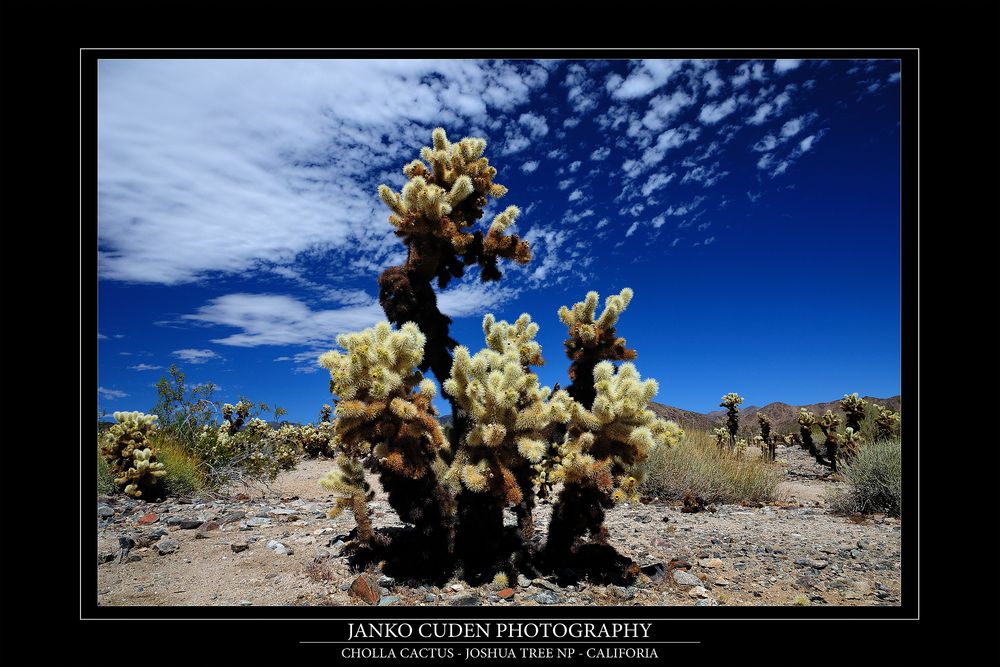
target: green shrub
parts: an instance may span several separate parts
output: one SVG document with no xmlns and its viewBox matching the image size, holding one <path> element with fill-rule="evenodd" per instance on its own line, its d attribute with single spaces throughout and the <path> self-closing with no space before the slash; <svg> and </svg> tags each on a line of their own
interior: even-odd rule
<svg viewBox="0 0 1000 667">
<path fill-rule="evenodd" d="M 901 512 L 901 499 L 902 483 L 901 444 L 899 439 L 877 441 L 861 447 L 851 463 L 842 467 L 840 473 L 848 483 L 849 488 L 834 495 L 830 500 L 832 508 L 836 511 L 846 513 L 865 513 L 882 512 L 891 516 L 899 516 Z"/>
<path fill-rule="evenodd" d="M 112 495 L 118 492 L 119 489 L 111 473 L 110 464 L 104 457 L 100 455 L 100 446 L 98 449 L 97 488 L 98 494 L 105 495 Z"/>
<path fill-rule="evenodd" d="M 713 436 L 703 431 L 690 430 L 674 448 L 657 447 L 649 455 L 645 463 L 645 479 L 641 488 L 644 494 L 679 500 L 688 490 L 708 502 L 736 503 L 742 501 L 764 501 L 772 498 L 783 475 L 780 469 L 770 465 L 764 458 L 741 458 L 719 449 Z"/>
</svg>

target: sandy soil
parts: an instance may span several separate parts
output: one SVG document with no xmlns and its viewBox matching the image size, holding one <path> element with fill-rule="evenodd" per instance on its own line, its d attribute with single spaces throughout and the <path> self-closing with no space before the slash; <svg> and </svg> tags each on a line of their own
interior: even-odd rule
<svg viewBox="0 0 1000 667">
<path fill-rule="evenodd" d="M 460 601 L 488 606 L 549 604 L 606 605 L 788 605 L 792 604 L 899 605 L 901 527 L 898 520 L 877 516 L 860 522 L 827 512 L 823 497 L 838 484 L 800 450 L 781 447 L 778 462 L 787 471 L 776 501 L 760 508 L 726 504 L 698 514 L 681 514 L 679 504 L 656 501 L 615 507 L 606 518 L 613 546 L 642 565 L 685 560 L 704 590 L 676 581 L 672 572 L 651 579 L 644 575 L 631 587 L 588 585 L 560 587 L 551 581 L 536 580 L 526 587 L 513 582 L 514 596 L 503 601 L 490 586 L 474 588 L 456 579 L 439 588 L 412 582 L 381 581 L 382 604 L 445 605 Z M 332 465 L 326 460 L 305 460 L 295 470 L 283 473 L 269 490 L 251 497 L 234 495 L 224 499 L 174 499 L 156 504 L 117 497 L 100 499 L 97 532 L 99 605 L 366 605 L 345 589 L 358 577 L 338 550 L 354 524 L 349 512 L 331 520 L 325 517 L 334 497 L 315 482 Z M 371 505 L 375 528 L 401 525 L 381 493 Z M 536 510 L 536 525 L 543 536 L 552 508 L 545 502 Z M 125 562 L 119 562 L 119 537 L 136 539 Z M 266 546 L 274 539 L 291 551 L 285 556 Z M 183 528 L 180 519 L 190 526 L 212 521 L 223 525 Z M 139 525 L 141 516 L 157 514 L 154 522 Z M 232 544 L 249 546 L 235 553 Z"/>
</svg>

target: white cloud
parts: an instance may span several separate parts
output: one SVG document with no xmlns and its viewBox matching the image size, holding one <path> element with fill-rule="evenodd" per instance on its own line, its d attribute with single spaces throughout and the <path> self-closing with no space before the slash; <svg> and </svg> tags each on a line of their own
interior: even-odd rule
<svg viewBox="0 0 1000 667">
<path fill-rule="evenodd" d="M 543 66 L 521 62 L 454 60 L 259 60 L 109 59 L 98 63 L 98 192 L 99 274 L 102 279 L 145 283 L 176 284 L 194 281 L 216 272 L 245 274 L 264 263 L 287 265 L 303 252 L 322 248 L 336 257 L 364 255 L 370 264 L 379 264 L 394 238 L 385 213 L 373 194 L 381 173 L 391 173 L 397 187 L 402 185 L 399 167 L 430 142 L 430 130 L 437 125 L 485 124 L 494 112 L 509 113 L 526 102 L 547 76 Z"/>
<path fill-rule="evenodd" d="M 98 387 L 98 394 L 103 398 L 107 400 L 113 400 L 129 396 L 129 394 L 123 391 L 114 389 L 109 389 L 102 387 Z"/>
<path fill-rule="evenodd" d="M 582 121 L 578 118 L 569 117 L 571 118 L 566 118 L 563 122 L 563 127 L 568 128 L 576 127 Z"/>
<path fill-rule="evenodd" d="M 778 140 L 773 135 L 769 134 L 764 136 L 761 140 L 754 145 L 753 149 L 758 152 L 772 151 L 778 144 Z"/>
<path fill-rule="evenodd" d="M 507 137 L 501 150 L 501 155 L 509 155 L 523 151 L 526 148 L 531 145 L 531 140 L 519 131 L 513 131 L 515 132 Z"/>
<path fill-rule="evenodd" d="M 97 337 L 98 340 L 104 340 L 108 339 L 108 336 L 105 335 L 98 332 Z"/>
<path fill-rule="evenodd" d="M 575 179 L 571 178 L 560 181 L 557 186 L 559 190 L 565 190 L 573 183 Z"/>
<path fill-rule="evenodd" d="M 669 183 L 674 178 L 676 174 L 672 173 L 668 175 L 661 173 L 658 173 L 651 175 L 641 189 L 643 195 L 648 197 L 651 194 Z"/>
<path fill-rule="evenodd" d="M 731 97 L 724 102 L 717 104 L 707 104 L 703 106 L 699 115 L 699 119 L 706 124 L 715 124 L 736 110 L 737 104 L 735 97 Z"/>
<path fill-rule="evenodd" d="M 801 60 L 793 59 L 777 59 L 774 63 L 774 71 L 780 75 L 797 68 L 801 64 Z"/>
<path fill-rule="evenodd" d="M 581 189 L 576 189 L 568 196 L 568 201 L 572 202 L 577 201 L 583 198 L 583 193 Z"/>
<path fill-rule="evenodd" d="M 801 140 L 799 144 L 799 149 L 802 153 L 806 152 L 810 150 L 816 138 L 816 135 L 811 135 Z"/>
<path fill-rule="evenodd" d="M 172 351 L 173 355 L 188 363 L 195 364 L 200 364 L 205 363 L 213 359 L 219 358 L 219 355 L 213 351 L 208 349 L 199 349 L 188 348 Z"/>
<path fill-rule="evenodd" d="M 564 223 L 574 224 L 588 217 L 592 217 L 596 213 L 591 209 L 587 209 L 581 212 L 575 212 L 569 211 L 563 216 L 562 221 Z"/>
<path fill-rule="evenodd" d="M 758 106 L 754 114 L 746 120 L 749 124 L 759 125 L 766 121 L 770 113 L 774 107 L 769 103 L 765 103 Z"/>
<path fill-rule="evenodd" d="M 548 134 L 549 129 L 546 121 L 544 117 L 538 114 L 528 112 L 520 115 L 518 122 L 529 130 L 531 139 L 543 137 Z"/>
<path fill-rule="evenodd" d="M 625 237 L 629 237 L 635 232 L 639 225 L 639 221 L 636 221 L 630 226 L 626 232 Z"/>
<path fill-rule="evenodd" d="M 144 371 L 161 369 L 163 367 L 159 365 L 153 365 L 142 363 L 134 366 L 130 366 L 129 368 L 136 371 Z"/>
<path fill-rule="evenodd" d="M 794 118 L 788 121 L 782 126 L 781 135 L 786 138 L 792 137 L 802 129 L 803 125 L 802 118 Z"/>
<path fill-rule="evenodd" d="M 590 156 L 591 160 L 597 161 L 601 161 L 605 159 L 610 155 L 611 149 L 607 147 L 601 147 L 593 151 Z"/>
<path fill-rule="evenodd" d="M 724 82 L 719 76 L 717 70 L 713 69 L 706 72 L 703 77 L 703 81 L 708 88 L 707 96 L 713 97 L 719 93 L 720 89 L 724 86 Z"/>
<path fill-rule="evenodd" d="M 712 187 L 720 180 L 730 173 L 727 171 L 717 171 L 721 163 L 717 162 L 707 168 L 702 165 L 696 167 L 686 172 L 681 181 L 682 184 L 693 182 L 701 183 L 703 187 Z"/>
<path fill-rule="evenodd" d="M 713 236 L 709 237 L 704 240 L 703 245 L 708 245 L 714 242 L 715 241 L 715 237 Z"/>
<path fill-rule="evenodd" d="M 674 117 L 684 109 L 694 103 L 696 99 L 679 89 L 670 95 L 660 95 L 650 99 L 649 108 L 642 120 L 642 125 L 653 131 L 659 131 L 668 126 Z M 629 133 L 635 135 L 638 131 L 638 124 Z"/>
<path fill-rule="evenodd" d="M 635 177 L 662 161 L 668 151 L 698 138 L 701 129 L 686 125 L 676 128 L 672 128 L 659 135 L 655 144 L 646 149 L 643 153 L 640 160 L 627 160 L 623 165 L 623 169 L 629 178 Z"/>
<path fill-rule="evenodd" d="M 522 172 L 528 174 L 532 173 L 537 170 L 540 161 L 534 160 L 523 163 L 521 167 Z"/>
<path fill-rule="evenodd" d="M 571 163 L 570 163 L 567 168 L 571 173 L 575 173 L 580 167 L 582 163 L 581 161 L 575 161 Z"/>
<path fill-rule="evenodd" d="M 686 60 L 644 60 L 635 64 L 628 76 L 624 79 L 616 74 L 609 77 L 606 86 L 613 98 L 620 100 L 627 100 L 645 96 L 666 84 L 683 66 Z"/>
<path fill-rule="evenodd" d="M 901 76 L 901 72 L 895 72 L 891 74 L 890 74 L 888 78 L 888 82 L 891 83 L 895 83 L 899 81 Z"/>
</svg>

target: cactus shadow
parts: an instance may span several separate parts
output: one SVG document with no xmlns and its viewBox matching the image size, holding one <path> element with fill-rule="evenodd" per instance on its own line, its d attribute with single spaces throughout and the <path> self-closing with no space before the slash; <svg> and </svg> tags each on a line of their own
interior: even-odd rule
<svg viewBox="0 0 1000 667">
<path fill-rule="evenodd" d="M 456 567 L 455 557 L 448 553 L 443 541 L 435 536 L 428 536 L 415 527 L 390 527 L 377 530 L 375 537 L 368 546 L 358 546 L 347 560 L 353 571 L 362 571 L 382 565 L 381 571 L 395 580 L 442 587 L 451 577 Z"/>
<path fill-rule="evenodd" d="M 585 580 L 593 584 L 626 586 L 634 583 L 640 570 L 639 566 L 631 559 L 618 553 L 611 545 L 599 543 L 585 543 L 559 558 L 557 564 L 552 558 L 539 560 L 539 569 L 555 576 L 557 582 L 560 586 L 575 585 Z"/>
</svg>

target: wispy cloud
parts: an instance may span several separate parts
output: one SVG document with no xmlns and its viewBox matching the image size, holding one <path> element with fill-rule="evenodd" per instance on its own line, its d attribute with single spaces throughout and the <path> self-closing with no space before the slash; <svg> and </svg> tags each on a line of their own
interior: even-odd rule
<svg viewBox="0 0 1000 667">
<path fill-rule="evenodd" d="M 134 366 L 130 366 L 129 368 L 136 371 L 142 371 L 157 370 L 163 367 L 159 365 L 153 365 L 142 363 Z"/>
<path fill-rule="evenodd" d="M 201 364 L 221 357 L 215 352 L 208 349 L 202 349 L 186 348 L 173 351 L 172 354 L 185 362 L 193 364 Z"/>
<path fill-rule="evenodd" d="M 531 160 L 522 164 L 521 171 L 526 174 L 530 174 L 536 171 L 539 165 L 539 160 Z"/>
<path fill-rule="evenodd" d="M 783 74 L 794 69 L 798 68 L 801 63 L 801 60 L 793 59 L 777 59 L 774 63 L 774 71 L 779 74 Z"/>
<path fill-rule="evenodd" d="M 98 395 L 107 400 L 113 400 L 123 398 L 129 396 L 129 394 L 123 391 L 115 389 L 109 389 L 102 387 L 98 387 Z"/>
</svg>

